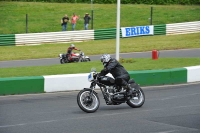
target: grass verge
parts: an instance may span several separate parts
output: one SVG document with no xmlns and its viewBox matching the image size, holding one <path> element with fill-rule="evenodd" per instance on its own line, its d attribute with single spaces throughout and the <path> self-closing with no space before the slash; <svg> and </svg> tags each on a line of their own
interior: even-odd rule
<svg viewBox="0 0 200 133">
<path fill-rule="evenodd" d="M 172 50 L 181 49 L 200 48 L 200 38 L 199 40 L 200 33 L 196 33 L 192 34 L 179 35 L 169 36 L 162 35 L 158 36 L 145 36 L 141 37 L 125 38 L 121 38 L 120 41 L 120 53 L 134 52 L 149 51 L 154 50 L 152 49 L 163 50 Z M 61 44 L 48 44 L 29 46 L 6 46 L 0 47 L 0 61 L 11 60 L 35 59 L 42 58 L 57 58 L 59 53 L 65 53 L 70 44 L 68 43 L 62 44 L 64 43 Z M 115 53 L 116 49 L 116 39 L 110 39 L 108 40 L 99 40 L 83 42 L 75 43 L 74 42 L 75 46 L 82 50 L 87 55 L 94 55 L 106 53 Z"/>
<path fill-rule="evenodd" d="M 0 77 L 8 77 L 27 76 L 31 76 L 50 75 L 66 74 L 85 73 L 89 73 L 91 68 L 95 67 L 99 72 L 103 67 L 100 61 L 92 61 L 90 62 L 83 62 L 77 63 L 63 64 L 47 66 L 36 66 L 28 67 L 8 68 L 1 68 L 0 71 Z M 142 58 L 138 59 L 124 59 L 129 61 L 126 62 L 128 63 L 122 63 L 122 64 L 128 71 L 143 70 L 151 70 L 177 68 L 191 66 L 200 65 L 200 58 L 160 58 L 157 60 L 153 60 L 149 58 Z"/>
</svg>

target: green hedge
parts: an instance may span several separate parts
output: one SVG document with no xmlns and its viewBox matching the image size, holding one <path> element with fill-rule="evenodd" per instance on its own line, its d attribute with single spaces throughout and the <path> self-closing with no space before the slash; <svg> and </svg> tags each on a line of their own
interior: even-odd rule
<svg viewBox="0 0 200 133">
<path fill-rule="evenodd" d="M 160 5 L 177 4 L 185 5 L 198 4 L 196 5 L 200 4 L 200 0 L 121 0 L 121 3 L 124 4 L 153 4 Z M 1 1 L 17 1 L 34 2 L 48 2 L 65 3 L 89 3 L 92 1 L 90 0 L 0 0 Z M 118 3 L 117 2 L 117 0 L 93 0 L 93 3 L 106 4 Z"/>
</svg>

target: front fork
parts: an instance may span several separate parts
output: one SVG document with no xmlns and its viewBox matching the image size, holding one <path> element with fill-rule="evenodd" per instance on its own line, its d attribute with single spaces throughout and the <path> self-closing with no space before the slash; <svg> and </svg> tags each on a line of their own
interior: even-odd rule
<svg viewBox="0 0 200 133">
<path fill-rule="evenodd" d="M 94 90 L 94 89 L 96 85 L 95 81 L 94 83 L 93 81 L 90 86 L 90 92 L 89 95 L 91 100 L 93 93 L 97 94 Z M 83 88 L 86 89 L 88 88 Z"/>
<path fill-rule="evenodd" d="M 110 94 L 107 94 L 107 92 L 104 91 L 107 88 L 100 86 L 101 91 L 103 95 L 106 102 L 108 102 L 111 101 L 111 97 L 110 97 Z M 97 94 L 94 90 L 94 89 L 97 83 L 96 82 L 93 82 L 91 83 L 90 88 L 91 90 L 90 90 L 90 97 L 92 97 L 92 94 L 95 93 Z M 104 90 L 103 90 L 104 89 Z"/>
<path fill-rule="evenodd" d="M 103 87 L 104 88 L 100 87 L 102 94 L 106 102 L 108 102 L 111 101 L 111 97 L 110 97 L 110 94 L 107 94 L 107 92 L 104 91 L 106 88 Z M 104 90 L 103 90 L 104 89 Z"/>
</svg>

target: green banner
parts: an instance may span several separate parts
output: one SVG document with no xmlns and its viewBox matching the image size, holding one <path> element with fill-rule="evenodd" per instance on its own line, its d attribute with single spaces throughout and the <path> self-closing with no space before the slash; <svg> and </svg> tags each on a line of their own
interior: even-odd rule
<svg viewBox="0 0 200 133">
<path fill-rule="evenodd" d="M 116 28 L 110 28 L 108 29 L 102 29 L 94 30 L 94 40 L 99 40 L 108 39 L 112 39 L 116 38 Z M 120 32 L 120 37 L 122 37 L 121 33 L 121 29 Z"/>
<path fill-rule="evenodd" d="M 15 34 L 8 34 L 6 35 L 0 35 L 0 46 L 6 46 L 11 45 L 15 45 Z"/>
<path fill-rule="evenodd" d="M 166 24 L 162 24 L 164 25 L 154 25 L 154 35 L 166 35 Z"/>
</svg>

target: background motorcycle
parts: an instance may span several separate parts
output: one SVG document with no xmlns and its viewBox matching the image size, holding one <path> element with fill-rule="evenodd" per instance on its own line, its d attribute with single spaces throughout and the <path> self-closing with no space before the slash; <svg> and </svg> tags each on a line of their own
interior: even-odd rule
<svg viewBox="0 0 200 133">
<path fill-rule="evenodd" d="M 84 52 L 80 51 L 80 53 L 72 53 L 71 59 L 69 60 L 66 54 L 59 54 L 60 62 L 61 64 L 73 62 L 80 62 L 78 61 L 83 62 L 91 61 L 91 60 L 88 56 L 84 56 Z"/>
<path fill-rule="evenodd" d="M 131 95 L 133 96 L 127 96 L 127 94 L 126 90 L 122 87 L 115 84 L 115 80 L 112 78 L 108 76 L 103 76 L 99 77 L 97 72 L 96 72 L 94 68 L 90 73 L 88 77 L 88 81 L 91 82 L 90 88 L 85 88 L 78 93 L 77 98 L 77 103 L 81 110 L 88 113 L 92 113 L 94 112 L 99 108 L 100 102 L 99 98 L 97 94 L 94 90 L 96 85 L 98 85 L 99 86 L 104 98 L 107 105 L 118 105 L 126 102 L 130 107 L 134 108 L 138 108 L 142 106 L 144 104 L 145 100 L 145 95 L 143 91 L 137 83 L 132 79 L 128 82 L 133 89 L 134 87 L 136 91 Z"/>
</svg>

